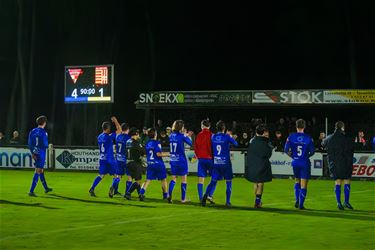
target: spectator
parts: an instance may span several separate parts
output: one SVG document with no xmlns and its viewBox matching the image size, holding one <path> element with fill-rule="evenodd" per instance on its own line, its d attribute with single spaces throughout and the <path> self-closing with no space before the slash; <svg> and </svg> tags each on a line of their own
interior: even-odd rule
<svg viewBox="0 0 375 250">
<path fill-rule="evenodd" d="M 164 131 L 163 121 L 159 119 L 157 120 L 157 124 L 156 128 L 158 133 L 161 133 L 159 132 Z"/>
<path fill-rule="evenodd" d="M 282 137 L 282 132 L 280 131 L 276 131 L 275 134 L 275 139 L 274 139 L 272 144 L 275 149 L 275 151 L 282 152 L 284 152 L 284 139 Z"/>
<path fill-rule="evenodd" d="M 148 142 L 149 138 L 148 135 L 148 131 L 147 127 L 143 127 L 143 130 L 140 137 L 140 141 L 141 145 L 146 146 L 144 145 Z"/>
<path fill-rule="evenodd" d="M 249 138 L 247 133 L 245 132 L 244 132 L 238 141 L 239 145 L 238 147 L 241 148 L 247 148 L 249 144 Z"/>
<path fill-rule="evenodd" d="M 169 147 L 169 138 L 166 133 L 165 131 L 161 131 L 159 135 L 158 133 L 158 139 L 161 143 L 162 147 Z"/>
<path fill-rule="evenodd" d="M 18 131 L 14 131 L 13 133 L 13 137 L 10 139 L 9 144 L 15 145 L 19 145 L 20 144 L 20 140 L 19 133 Z"/>
<path fill-rule="evenodd" d="M 183 131 L 186 137 L 187 136 L 193 143 L 194 145 L 194 132 L 191 130 L 184 129 L 184 131 Z M 185 144 L 185 148 L 189 148 L 189 150 L 191 146 L 187 144 Z"/>
<path fill-rule="evenodd" d="M 3 133 L 4 132 L 0 132 L 0 146 L 1 146 L 5 145 L 5 137 Z"/>
<path fill-rule="evenodd" d="M 325 132 L 321 131 L 319 135 L 319 136 L 318 140 L 315 141 L 315 149 L 321 151 L 325 150 L 324 149 L 323 145 L 322 144 L 322 143 L 326 137 L 326 136 Z"/>
<path fill-rule="evenodd" d="M 171 127 L 168 126 L 166 129 L 166 133 L 168 137 L 170 136 L 171 132 Z"/>
<path fill-rule="evenodd" d="M 367 146 L 367 145 L 364 133 L 362 130 L 360 130 L 357 135 L 354 142 L 355 142 L 355 149 L 358 150 L 366 150 Z"/>
</svg>

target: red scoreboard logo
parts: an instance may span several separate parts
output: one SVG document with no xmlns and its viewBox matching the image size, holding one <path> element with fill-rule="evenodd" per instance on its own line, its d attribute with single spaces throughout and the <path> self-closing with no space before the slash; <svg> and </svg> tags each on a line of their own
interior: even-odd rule
<svg viewBox="0 0 375 250">
<path fill-rule="evenodd" d="M 68 69 L 68 71 L 72 80 L 74 84 L 76 83 L 79 77 L 83 72 L 83 70 L 81 69 Z"/>
<path fill-rule="evenodd" d="M 95 84 L 98 85 L 104 85 L 108 84 L 108 67 L 95 67 Z"/>
</svg>

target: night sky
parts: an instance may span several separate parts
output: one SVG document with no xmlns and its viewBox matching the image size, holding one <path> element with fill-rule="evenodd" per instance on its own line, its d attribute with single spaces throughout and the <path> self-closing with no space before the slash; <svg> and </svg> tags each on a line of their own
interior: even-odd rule
<svg viewBox="0 0 375 250">
<path fill-rule="evenodd" d="M 16 128 L 24 132 L 33 126 L 36 115 L 46 114 L 51 122 L 50 132 L 53 138 L 63 143 L 75 143 L 74 138 L 84 134 L 88 139 L 97 133 L 100 123 L 112 114 L 139 121 L 144 120 L 144 112 L 135 109 L 134 103 L 141 91 L 162 90 L 232 90 L 250 89 L 375 88 L 374 66 L 375 46 L 373 10 L 365 1 L 262 1 L 263 3 L 228 1 L 222 3 L 201 1 L 76 1 L 2 0 L 0 4 L 0 25 L 2 32 L 0 40 L 0 130 L 8 132 Z M 115 64 L 115 103 L 102 105 L 77 105 L 65 106 L 64 101 L 64 65 Z M 89 139 L 78 142 L 86 143 Z"/>
</svg>

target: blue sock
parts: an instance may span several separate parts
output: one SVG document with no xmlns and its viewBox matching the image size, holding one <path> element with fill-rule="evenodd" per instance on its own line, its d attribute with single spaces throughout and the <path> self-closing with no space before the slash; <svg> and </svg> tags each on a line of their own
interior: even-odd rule
<svg viewBox="0 0 375 250">
<path fill-rule="evenodd" d="M 171 180 L 169 184 L 169 196 L 172 197 L 173 190 L 176 183 L 174 180 Z"/>
<path fill-rule="evenodd" d="M 305 188 L 301 188 L 300 192 L 299 203 L 300 201 L 299 206 L 301 209 L 304 205 L 304 203 L 307 193 L 307 189 Z"/>
<path fill-rule="evenodd" d="M 181 183 L 181 200 L 184 201 L 186 197 L 186 195 L 187 183 Z"/>
<path fill-rule="evenodd" d="M 45 179 L 44 173 L 40 173 L 40 175 L 39 173 L 40 179 L 45 190 L 49 189 L 48 188 L 48 186 Z"/>
<path fill-rule="evenodd" d="M 203 184 L 202 183 L 198 183 L 197 186 L 198 192 L 199 200 L 202 200 L 203 194 Z"/>
<path fill-rule="evenodd" d="M 141 188 L 140 193 L 140 195 L 144 195 L 146 191 L 144 188 Z"/>
<path fill-rule="evenodd" d="M 213 192 L 216 188 L 217 181 L 215 180 L 211 180 L 211 181 L 207 187 L 206 190 L 205 195 L 212 197 L 213 193 Z"/>
<path fill-rule="evenodd" d="M 39 176 L 39 174 L 38 173 L 34 173 L 34 175 L 32 181 L 31 187 L 30 189 L 30 193 L 33 193 L 35 188 L 38 182 Z"/>
<path fill-rule="evenodd" d="M 338 204 L 341 204 L 341 185 L 335 185 L 335 190 L 336 200 Z"/>
<path fill-rule="evenodd" d="M 91 190 L 94 190 L 95 188 L 99 183 L 102 179 L 101 176 L 97 176 L 94 181 L 92 185 Z"/>
<path fill-rule="evenodd" d="M 215 180 L 215 185 L 212 186 L 210 191 L 208 195 L 209 197 L 213 197 L 213 195 L 216 189 L 216 185 L 217 183 Z"/>
<path fill-rule="evenodd" d="M 345 203 L 349 203 L 350 191 L 350 184 L 345 184 L 344 187 Z"/>
<path fill-rule="evenodd" d="M 168 193 L 167 192 L 163 192 L 163 199 L 167 199 L 168 197 Z"/>
<path fill-rule="evenodd" d="M 295 183 L 294 187 L 295 191 L 295 199 L 297 203 L 299 201 L 300 193 L 301 188 L 300 183 Z"/>
<path fill-rule="evenodd" d="M 126 188 L 125 193 L 129 192 L 129 190 L 132 185 L 132 181 L 127 180 L 126 183 Z"/>
<path fill-rule="evenodd" d="M 232 191 L 232 181 L 226 181 L 226 203 L 229 204 L 230 204 L 230 200 Z"/>
<path fill-rule="evenodd" d="M 121 179 L 119 176 L 116 181 L 115 189 L 115 193 L 119 192 L 118 191 L 119 184 L 121 180 Z"/>
<path fill-rule="evenodd" d="M 262 195 L 260 194 L 261 195 L 256 195 L 255 203 L 258 205 L 261 203 L 261 199 Z"/>
</svg>

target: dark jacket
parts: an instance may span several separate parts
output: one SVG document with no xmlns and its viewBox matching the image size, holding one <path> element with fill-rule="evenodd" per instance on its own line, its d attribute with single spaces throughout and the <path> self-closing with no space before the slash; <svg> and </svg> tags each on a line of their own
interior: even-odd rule
<svg viewBox="0 0 375 250">
<path fill-rule="evenodd" d="M 331 175 L 335 179 L 347 179 L 351 178 L 352 174 L 354 147 L 353 143 L 350 138 L 343 131 L 337 130 L 332 134 L 330 135 L 323 141 L 323 146 L 326 148 L 327 152 L 328 165 Z"/>
<path fill-rule="evenodd" d="M 249 181 L 259 183 L 272 181 L 272 175 L 271 164 L 269 160 L 272 154 L 272 146 L 268 138 L 259 136 L 255 136 L 255 137 L 251 139 L 247 152 L 247 156 L 245 166 L 245 178 Z"/>
</svg>

